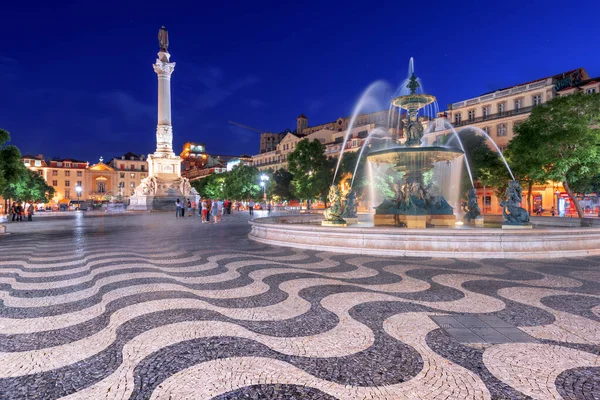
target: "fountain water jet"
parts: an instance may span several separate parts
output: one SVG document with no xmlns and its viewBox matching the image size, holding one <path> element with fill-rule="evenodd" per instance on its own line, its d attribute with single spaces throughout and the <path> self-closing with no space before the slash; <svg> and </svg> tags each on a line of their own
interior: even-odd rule
<svg viewBox="0 0 600 400">
<path fill-rule="evenodd" d="M 481 134 L 489 140 L 492 144 L 501 158 L 507 169 L 513 181 L 514 180 L 515 180 L 514 176 L 502 152 L 498 146 L 487 133 L 483 130 L 477 127 L 472 126 L 468 126 L 468 127 L 462 129 L 457 133 L 459 134 L 464 131 L 471 130 L 473 130 Z"/>
<path fill-rule="evenodd" d="M 370 131 L 362 146 L 357 159 L 353 173 L 350 188 L 352 189 L 357 170 L 360 163 L 361 158 L 365 149 L 369 143 L 370 137 L 376 133 L 390 134 L 386 130 L 380 127 L 378 127 Z"/>
</svg>

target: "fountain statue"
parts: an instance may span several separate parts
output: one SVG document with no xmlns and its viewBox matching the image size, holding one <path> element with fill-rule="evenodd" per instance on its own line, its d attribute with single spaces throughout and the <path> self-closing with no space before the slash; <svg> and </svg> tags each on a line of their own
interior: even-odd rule
<svg viewBox="0 0 600 400">
<path fill-rule="evenodd" d="M 322 225 L 331 225 L 346 226 L 346 221 L 342 217 L 343 212 L 342 201 L 342 197 L 339 188 L 335 185 L 331 185 L 328 196 L 328 201 L 330 204 L 329 208 L 325 209 L 324 213 L 325 219 L 322 223 Z"/>
<path fill-rule="evenodd" d="M 478 204 L 476 190 L 474 189 L 469 189 L 467 196 L 467 202 L 463 204 L 463 210 L 465 214 L 463 218 L 466 223 L 471 223 L 477 219 L 481 214 L 481 210 Z"/>
<path fill-rule="evenodd" d="M 349 224 L 358 222 L 356 194 L 354 190 L 350 190 L 346 195 L 344 202 L 344 210 L 342 216 L 345 221 Z"/>
<path fill-rule="evenodd" d="M 528 212 L 520 206 L 522 201 L 522 189 L 520 183 L 516 180 L 510 181 L 505 193 L 505 199 L 500 203 L 503 208 L 503 215 L 506 221 L 502 228 L 509 229 L 512 227 L 527 228 L 532 228 Z"/>
<path fill-rule="evenodd" d="M 404 143 L 400 143 L 400 138 L 395 137 L 396 147 L 373 151 L 367 155 L 367 160 L 376 164 L 391 164 L 396 171 L 402 172 L 402 182 L 396 185 L 396 199 L 385 199 L 375 210 L 374 225 L 386 225 L 405 226 L 409 228 L 425 228 L 428 224 L 436 226 L 453 226 L 456 221 L 453 207 L 444 199 L 439 190 L 433 183 L 425 184 L 423 176 L 433 170 L 437 162 L 449 162 L 463 155 L 463 151 L 439 146 L 422 146 L 423 125 L 418 116 L 419 110 L 436 101 L 435 96 L 416 92 L 420 85 L 413 71 L 406 86 L 410 90 L 410 94 L 397 97 L 392 102 L 393 106 L 407 111 L 406 121 L 403 125 L 403 133 Z"/>
</svg>

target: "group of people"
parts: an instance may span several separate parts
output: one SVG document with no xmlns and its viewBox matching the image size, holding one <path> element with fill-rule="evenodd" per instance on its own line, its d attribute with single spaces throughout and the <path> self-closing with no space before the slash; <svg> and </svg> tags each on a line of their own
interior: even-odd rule
<svg viewBox="0 0 600 400">
<path fill-rule="evenodd" d="M 176 206 L 176 218 L 181 217 L 185 217 L 185 212 L 187 208 L 188 217 L 192 217 L 194 209 L 198 208 L 199 214 L 202 218 L 202 223 L 210 223 L 212 218 L 214 225 L 222 220 L 222 216 L 225 214 L 231 214 L 232 206 L 231 201 L 227 200 L 222 201 L 217 199 L 202 199 L 198 205 L 188 199 L 182 199 L 184 200 L 177 199 L 175 204 Z"/>
<path fill-rule="evenodd" d="M 17 202 L 13 202 L 10 209 L 10 213 L 12 214 L 12 221 L 16 222 L 23 221 L 23 217 L 26 216 L 28 221 L 32 221 L 33 216 L 35 207 L 34 208 L 33 202 L 27 203 Z"/>
</svg>

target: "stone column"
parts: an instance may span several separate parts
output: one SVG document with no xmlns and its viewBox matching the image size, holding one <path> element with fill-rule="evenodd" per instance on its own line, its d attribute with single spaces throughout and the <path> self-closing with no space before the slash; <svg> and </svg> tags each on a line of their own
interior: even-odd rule
<svg viewBox="0 0 600 400">
<path fill-rule="evenodd" d="M 169 62 L 170 54 L 165 51 L 158 52 L 158 58 L 153 66 L 158 78 L 158 123 L 156 132 L 157 142 L 157 148 L 154 157 L 173 157 L 172 140 L 173 135 L 171 121 L 171 107 L 170 78 L 176 64 Z"/>
</svg>

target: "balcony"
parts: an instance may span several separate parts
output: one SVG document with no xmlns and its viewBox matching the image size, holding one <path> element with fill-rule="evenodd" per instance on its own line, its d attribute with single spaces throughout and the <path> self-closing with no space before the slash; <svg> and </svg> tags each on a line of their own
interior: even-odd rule
<svg viewBox="0 0 600 400">
<path fill-rule="evenodd" d="M 518 109 L 511 110 L 486 116 L 478 117 L 472 119 L 468 119 L 457 122 L 452 122 L 454 127 L 459 127 L 476 124 L 508 117 L 530 113 L 534 106 L 527 107 L 522 107 Z"/>
</svg>

